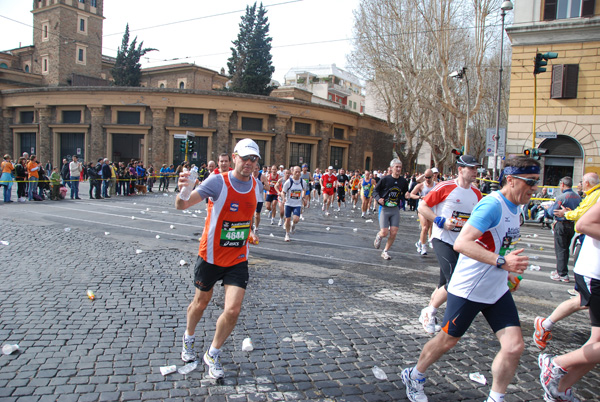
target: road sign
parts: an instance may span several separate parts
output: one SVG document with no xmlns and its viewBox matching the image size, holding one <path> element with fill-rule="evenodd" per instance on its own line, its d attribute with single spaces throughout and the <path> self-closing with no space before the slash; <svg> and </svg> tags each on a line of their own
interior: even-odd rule
<svg viewBox="0 0 600 402">
<path fill-rule="evenodd" d="M 190 137 L 195 137 L 195 133 L 190 131 L 186 131 L 186 135 Z"/>
<path fill-rule="evenodd" d="M 536 132 L 536 136 L 537 138 L 546 139 L 556 139 L 557 137 L 557 133 L 555 132 Z"/>
<path fill-rule="evenodd" d="M 486 131 L 486 156 L 494 156 L 495 144 L 495 138 L 496 128 L 488 128 Z M 498 156 L 505 156 L 506 132 L 506 128 L 500 128 L 499 131 L 500 140 L 498 144 Z"/>
<path fill-rule="evenodd" d="M 174 138 L 177 139 L 186 139 L 187 137 L 187 135 L 185 134 L 174 134 Z"/>
</svg>

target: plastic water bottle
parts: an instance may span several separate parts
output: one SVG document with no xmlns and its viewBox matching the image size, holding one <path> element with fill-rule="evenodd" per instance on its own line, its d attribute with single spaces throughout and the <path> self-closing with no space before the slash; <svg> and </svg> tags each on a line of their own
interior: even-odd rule
<svg viewBox="0 0 600 402">
<path fill-rule="evenodd" d="M 248 337 L 243 340 L 242 346 L 242 350 L 248 352 L 253 351 L 253 344 L 251 338 Z"/>
<path fill-rule="evenodd" d="M 185 365 L 186 366 L 181 367 L 177 370 L 178 372 L 179 373 L 183 375 L 189 374 L 189 373 L 197 368 L 198 362 L 196 361 L 190 363 Z"/>
<path fill-rule="evenodd" d="M 190 197 L 193 190 L 194 189 L 196 180 L 198 176 L 198 169 L 195 165 L 191 170 L 189 175 L 188 178 L 188 183 L 182 188 L 179 196 L 181 200 L 187 201 Z"/>
<path fill-rule="evenodd" d="M 87 297 L 91 300 L 95 300 L 95 294 L 92 290 L 88 289 L 86 293 L 87 293 Z"/>
<path fill-rule="evenodd" d="M 2 348 L 2 353 L 5 355 L 9 355 L 19 350 L 19 345 L 17 344 L 4 344 Z"/>
<path fill-rule="evenodd" d="M 522 276 L 520 275 L 515 278 L 514 277 L 512 282 L 509 278 L 508 283 L 509 290 L 511 290 L 515 289 L 522 279 Z"/>
<path fill-rule="evenodd" d="M 374 375 L 377 379 L 382 380 L 387 380 L 388 378 L 385 372 L 377 366 L 374 366 L 372 369 Z"/>
</svg>

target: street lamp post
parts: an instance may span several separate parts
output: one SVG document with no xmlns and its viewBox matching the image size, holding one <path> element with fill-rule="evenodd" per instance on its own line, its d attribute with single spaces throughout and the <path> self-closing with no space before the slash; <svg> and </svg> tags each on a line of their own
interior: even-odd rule
<svg viewBox="0 0 600 402">
<path fill-rule="evenodd" d="M 513 3 L 509 0 L 502 2 L 501 9 L 501 18 L 502 22 L 501 39 L 500 65 L 499 70 L 498 95 L 497 101 L 496 132 L 495 133 L 494 158 L 493 174 L 494 180 L 498 179 L 497 169 L 498 161 L 498 147 L 500 139 L 499 133 L 500 129 L 501 102 L 502 86 L 503 60 L 503 49 L 504 27 L 506 12 L 513 9 Z"/>
<path fill-rule="evenodd" d="M 463 67 L 462 70 L 458 70 L 451 73 L 449 76 L 460 80 L 465 79 L 467 88 L 467 97 L 466 120 L 465 129 L 464 144 L 464 154 L 468 154 L 468 128 L 469 124 L 470 104 L 470 94 L 468 77 L 466 73 L 467 67 Z"/>
</svg>

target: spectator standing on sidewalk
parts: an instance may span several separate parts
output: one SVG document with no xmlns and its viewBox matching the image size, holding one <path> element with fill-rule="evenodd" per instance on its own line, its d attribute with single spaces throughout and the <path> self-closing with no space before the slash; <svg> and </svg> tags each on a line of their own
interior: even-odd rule
<svg viewBox="0 0 600 402">
<path fill-rule="evenodd" d="M 554 240 L 556 259 L 556 270 L 549 275 L 552 280 L 564 282 L 569 282 L 568 265 L 571 241 L 575 233 L 575 222 L 568 220 L 564 217 L 555 216 L 556 222 L 554 228 Z M 561 194 L 557 196 L 554 204 L 548 211 L 551 216 L 557 208 L 563 208 L 569 210 L 575 210 L 581 202 L 581 197 L 572 190 L 572 178 L 567 176 L 561 179 L 559 183 Z"/>
<path fill-rule="evenodd" d="M 79 196 L 79 184 L 80 176 L 83 171 L 83 166 L 78 160 L 77 156 L 73 156 L 71 161 L 69 165 L 69 169 L 70 175 L 69 179 L 71 190 L 70 199 L 81 199 Z"/>
</svg>

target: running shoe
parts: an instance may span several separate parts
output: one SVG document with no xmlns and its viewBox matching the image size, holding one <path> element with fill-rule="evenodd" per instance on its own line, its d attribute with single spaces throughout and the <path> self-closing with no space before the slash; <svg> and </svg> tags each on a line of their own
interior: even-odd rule
<svg viewBox="0 0 600 402">
<path fill-rule="evenodd" d="M 382 239 L 379 235 L 378 233 L 374 241 L 374 247 L 377 249 L 379 249 L 381 245 Z"/>
<path fill-rule="evenodd" d="M 325 214 L 325 216 L 329 216 L 330 215 L 329 211 L 326 211 Z"/>
<path fill-rule="evenodd" d="M 289 234 L 286 233 L 284 240 L 286 242 L 290 242 L 290 238 Z"/>
<path fill-rule="evenodd" d="M 421 240 L 417 241 L 415 244 L 416 249 L 417 247 L 417 252 L 420 253 L 421 251 L 422 243 L 419 241 Z"/>
<path fill-rule="evenodd" d="M 282 226 L 283 222 L 283 219 L 280 218 L 278 224 L 278 226 Z"/>
<path fill-rule="evenodd" d="M 386 260 L 391 260 L 391 256 L 387 253 L 388 252 L 384 250 L 383 252 L 382 250 L 381 257 Z"/>
<path fill-rule="evenodd" d="M 185 335 L 184 333 L 182 340 L 183 345 L 182 348 L 181 356 L 182 360 L 186 363 L 195 361 L 198 359 L 197 358 L 194 346 L 195 344 L 195 337 L 191 337 L 187 342 L 186 339 Z"/>
<path fill-rule="evenodd" d="M 428 240 L 428 247 L 431 249 L 433 249 L 433 245 L 431 240 Z"/>
<path fill-rule="evenodd" d="M 274 225 L 274 218 L 271 218 L 270 220 L 270 224 L 273 225 Z"/>
<path fill-rule="evenodd" d="M 401 376 L 402 381 L 406 387 L 406 393 L 409 400 L 413 402 L 427 402 L 428 399 L 424 392 L 425 379 L 419 380 L 413 380 L 410 376 L 412 369 L 407 368 L 402 371 Z"/>
<path fill-rule="evenodd" d="M 574 289 L 568 289 L 567 292 L 572 296 L 577 296 L 578 294 L 578 292 Z"/>
<path fill-rule="evenodd" d="M 555 399 L 561 396 L 560 395 L 558 388 L 560 380 L 566 373 L 562 368 L 554 364 L 554 356 L 547 354 L 540 354 L 538 358 L 538 363 L 540 370 L 540 381 L 545 393 L 544 399 L 548 401 L 558 400 L 560 401 L 563 399 Z M 555 398 L 553 399 L 547 399 L 549 398 Z"/>
<path fill-rule="evenodd" d="M 433 334 L 441 330 L 441 326 L 437 324 L 437 317 L 430 315 L 427 307 L 422 309 L 419 317 L 419 321 L 422 325 L 425 330 L 428 334 Z"/>
<path fill-rule="evenodd" d="M 427 250 L 426 245 L 422 245 L 420 252 L 420 253 L 422 256 L 427 255 Z"/>
<path fill-rule="evenodd" d="M 556 271 L 552 271 L 550 275 L 550 278 L 555 281 L 559 281 L 567 283 L 570 282 L 569 277 L 568 275 L 563 276 L 559 275 L 557 271 L 555 270 Z"/>
<path fill-rule="evenodd" d="M 544 318 L 537 316 L 534 321 L 534 329 L 533 340 L 535 344 L 540 350 L 544 350 L 547 346 L 547 342 L 552 339 L 552 335 L 550 330 L 546 330 L 542 325 Z"/>
<path fill-rule="evenodd" d="M 565 392 L 561 393 L 558 393 L 557 396 L 553 396 L 545 392 L 544 395 L 544 400 L 548 402 L 580 402 L 582 401 L 578 398 L 574 396 L 572 388 L 568 388 Z"/>
<path fill-rule="evenodd" d="M 213 357 L 209 355 L 207 350 L 204 355 L 204 363 L 208 366 L 209 370 L 209 376 L 215 379 L 224 378 L 224 371 L 222 365 L 221 365 L 219 356 Z"/>
</svg>

